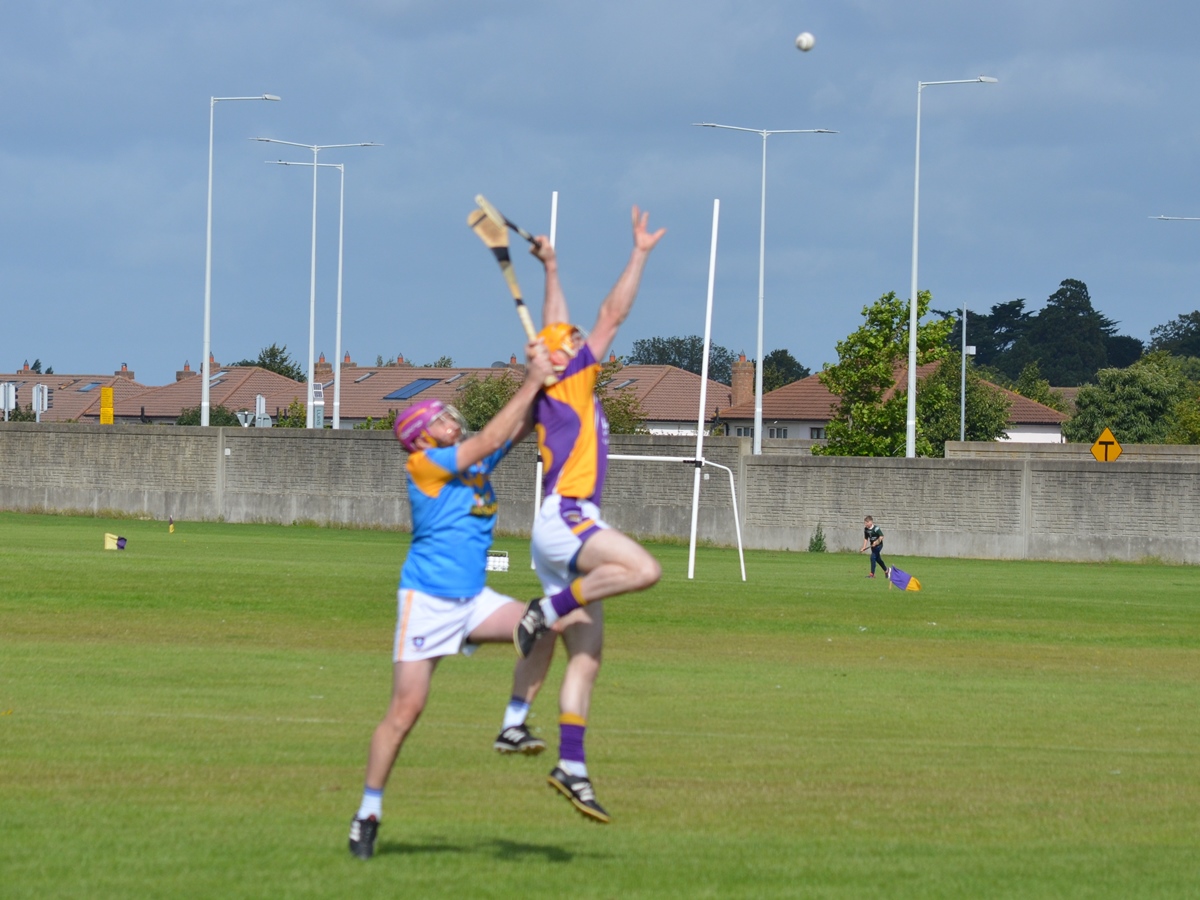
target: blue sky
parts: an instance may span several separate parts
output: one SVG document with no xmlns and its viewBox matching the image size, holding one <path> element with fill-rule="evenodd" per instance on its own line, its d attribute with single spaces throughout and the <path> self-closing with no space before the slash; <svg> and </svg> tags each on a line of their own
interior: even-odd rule
<svg viewBox="0 0 1200 900">
<path fill-rule="evenodd" d="M 61 372 L 110 372 L 125 362 L 145 384 L 164 383 L 187 361 L 198 368 L 202 351 L 208 98 L 278 93 L 283 102 L 224 103 L 215 110 L 213 349 L 221 363 L 251 356 L 274 341 L 307 356 L 311 209 L 310 169 L 264 165 L 266 159 L 312 160 L 307 152 L 250 142 L 255 135 L 309 144 L 379 141 L 384 147 L 323 152 L 320 160 L 347 165 L 343 345 L 360 364 L 401 354 L 419 364 L 447 354 L 461 365 L 486 365 L 521 350 L 521 332 L 496 265 L 463 223 L 478 191 L 532 231 L 548 230 L 551 191 L 560 191 L 558 243 L 567 295 L 576 319 L 586 326 L 628 256 L 628 206 L 638 202 L 669 232 L 651 259 L 638 303 L 614 346 L 626 354 L 637 337 L 702 333 L 713 198 L 722 206 L 713 341 L 755 355 L 761 138 L 689 126 L 699 120 L 768 129 L 829 128 L 839 135 L 776 135 L 768 146 L 765 349 L 787 348 L 812 369 L 835 359 L 834 344 L 857 326 L 861 307 L 890 289 L 907 296 L 910 272 L 916 83 L 988 74 L 1001 83 L 928 88 L 923 100 L 920 287 L 933 291 L 935 308 L 988 306 L 1021 297 L 1037 310 L 1066 277 L 1087 282 L 1095 305 L 1134 337 L 1195 307 L 1200 223 L 1152 221 L 1152 215 L 1200 215 L 1195 35 L 1200 29 L 1200 6 L 1182 2 L 1011 0 L 983 5 L 944 0 L 804 2 L 700 0 L 493 3 L 392 0 L 166 3 L 45 0 L 4 6 L 0 23 L 0 372 L 37 358 Z M 316 351 L 334 354 L 338 203 L 336 171 L 322 170 L 319 197 Z M 540 297 L 539 268 L 522 256 L 517 267 L 528 297 Z M 816 34 L 816 48 L 803 55 L 791 43 L 802 29 Z"/>
</svg>

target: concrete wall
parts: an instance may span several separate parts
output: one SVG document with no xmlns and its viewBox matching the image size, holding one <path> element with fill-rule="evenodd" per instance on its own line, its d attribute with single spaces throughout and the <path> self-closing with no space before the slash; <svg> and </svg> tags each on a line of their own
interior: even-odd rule
<svg viewBox="0 0 1200 900">
<path fill-rule="evenodd" d="M 1200 453 L 1193 448 L 1127 447 L 1118 463 L 1098 464 L 1083 445 L 950 444 L 944 461 L 811 457 L 811 441 L 764 441 L 764 455 L 750 456 L 750 439 L 706 439 L 705 457 L 734 471 L 745 546 L 802 551 L 819 524 L 831 550 L 859 548 L 863 515 L 872 514 L 885 532 L 887 553 L 995 558 L 1092 559 L 1156 557 L 1200 564 Z M 301 521 L 409 528 L 410 522 L 403 467 L 405 454 L 388 432 L 76 425 L 10 423 L 0 426 L 0 509 L 34 511 L 117 512 L 159 518 L 291 523 Z M 695 467 L 679 463 L 611 459 L 604 512 L 611 524 L 638 535 L 687 537 Z M 501 504 L 500 530 L 526 534 L 533 513 L 536 452 L 531 440 L 515 449 L 493 478 Z M 736 541 L 727 473 L 708 466 L 701 488 L 699 536 L 726 546 Z M 694 436 L 614 436 L 613 455 L 693 457 Z"/>
</svg>

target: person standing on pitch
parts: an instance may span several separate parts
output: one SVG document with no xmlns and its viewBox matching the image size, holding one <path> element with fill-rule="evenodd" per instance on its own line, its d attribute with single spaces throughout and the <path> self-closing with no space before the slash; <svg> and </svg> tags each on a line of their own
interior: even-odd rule
<svg viewBox="0 0 1200 900">
<path fill-rule="evenodd" d="M 535 406 L 536 431 L 544 467 L 544 500 L 533 527 L 532 556 L 546 596 L 532 599 L 512 636 L 519 656 L 528 657 L 539 644 L 538 639 L 564 617 L 562 635 L 569 657 L 559 698 L 560 759 L 548 777 L 549 785 L 564 795 L 580 813 L 603 824 L 611 819 L 598 802 L 586 766 L 584 739 L 592 691 L 599 671 L 603 639 L 602 599 L 651 587 L 661 578 L 661 566 L 644 548 L 600 519 L 600 505 L 608 452 L 608 425 L 594 390 L 602 359 L 633 305 L 647 258 L 666 230 L 647 231 L 648 214 L 632 209 L 633 249 L 625 269 L 602 304 L 589 337 L 571 323 L 559 280 L 556 254 L 548 239 L 542 236 L 532 252 L 544 263 L 546 279 L 542 338 L 559 381 L 543 390 Z M 526 707 L 536 691 L 527 692 Z"/>
<path fill-rule="evenodd" d="M 382 793 L 402 745 L 424 708 L 438 661 L 461 650 L 468 655 L 481 642 L 507 642 L 524 612 L 524 605 L 485 587 L 486 553 L 491 545 L 498 504 L 488 476 L 511 447 L 532 428 L 532 404 L 553 369 L 544 346 L 536 340 L 526 347 L 528 363 L 525 379 L 515 396 L 481 431 L 467 438 L 463 420 L 455 409 L 435 399 L 414 403 L 397 416 L 394 432 L 409 453 L 406 468 L 413 527 L 412 542 L 400 576 L 391 699 L 386 714 L 373 733 L 369 751 L 363 798 L 350 826 L 349 849 L 356 856 L 367 860 L 373 855 L 382 809 Z M 545 648 L 521 666 L 547 667 L 553 644 L 545 641 Z"/>
<path fill-rule="evenodd" d="M 883 530 L 874 524 L 872 517 L 868 515 L 864 519 L 864 536 L 863 545 L 860 549 L 860 553 L 870 549 L 871 553 L 870 567 L 871 571 L 867 578 L 875 578 L 876 563 L 882 568 L 886 576 L 888 569 L 881 556 L 883 541 Z"/>
</svg>

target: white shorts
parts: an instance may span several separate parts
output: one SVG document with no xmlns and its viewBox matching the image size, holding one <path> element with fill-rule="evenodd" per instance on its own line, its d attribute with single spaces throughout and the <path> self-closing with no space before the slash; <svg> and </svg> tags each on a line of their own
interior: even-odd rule
<svg viewBox="0 0 1200 900">
<path fill-rule="evenodd" d="M 461 651 L 466 655 L 473 653 L 477 646 L 467 642 L 466 637 L 504 604 L 516 601 L 485 586 L 482 592 L 473 598 L 459 599 L 440 598 L 410 589 L 399 589 L 398 594 L 398 615 L 393 656 L 394 662 L 407 662 L 453 655 Z"/>
<path fill-rule="evenodd" d="M 567 587 L 580 574 L 575 566 L 577 557 L 585 542 L 597 532 L 611 527 L 601 519 L 599 507 L 589 501 L 563 497 L 551 493 L 545 498 L 533 527 L 531 547 L 532 558 L 545 595 L 549 595 Z"/>
</svg>

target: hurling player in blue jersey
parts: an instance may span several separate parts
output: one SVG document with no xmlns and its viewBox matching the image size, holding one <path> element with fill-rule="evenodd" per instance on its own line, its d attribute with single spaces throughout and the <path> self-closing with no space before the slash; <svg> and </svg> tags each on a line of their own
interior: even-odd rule
<svg viewBox="0 0 1200 900">
<path fill-rule="evenodd" d="M 438 659 L 460 652 L 470 653 L 479 642 L 510 642 L 512 633 L 524 611 L 524 605 L 485 587 L 486 554 L 491 544 L 497 509 L 496 496 L 488 477 L 515 441 L 532 429 L 531 409 L 539 390 L 553 370 L 544 346 L 535 341 L 527 346 L 526 378 L 513 399 L 479 432 L 466 438 L 464 424 L 456 410 L 435 399 L 413 404 L 396 417 L 395 434 L 409 453 L 406 466 L 413 527 L 412 543 L 400 576 L 392 694 L 386 714 L 374 732 L 369 752 L 362 803 L 350 826 L 349 848 L 356 857 L 371 858 L 382 813 L 382 793 L 402 745 L 424 708 Z M 552 642 L 546 641 L 544 653 L 552 652 Z"/>
</svg>

